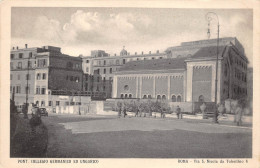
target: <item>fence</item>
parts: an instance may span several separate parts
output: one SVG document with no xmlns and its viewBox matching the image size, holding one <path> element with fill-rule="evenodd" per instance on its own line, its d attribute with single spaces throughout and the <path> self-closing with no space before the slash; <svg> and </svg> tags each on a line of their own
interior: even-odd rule
<svg viewBox="0 0 260 168">
<path fill-rule="evenodd" d="M 52 113 L 65 114 L 79 114 L 83 115 L 88 114 L 94 114 L 98 111 L 97 110 L 96 102 L 89 102 L 87 103 L 82 103 L 82 105 L 71 105 L 57 106 L 49 107 L 45 108 L 50 112 Z"/>
</svg>

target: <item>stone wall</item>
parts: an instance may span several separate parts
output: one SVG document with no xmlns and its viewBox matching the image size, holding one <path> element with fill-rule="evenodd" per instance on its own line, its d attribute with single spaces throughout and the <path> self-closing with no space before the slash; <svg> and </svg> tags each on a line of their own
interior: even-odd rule
<svg viewBox="0 0 260 168">
<path fill-rule="evenodd" d="M 178 76 L 174 77 L 171 77 L 170 80 L 171 80 L 170 87 L 170 100 L 174 94 L 177 97 L 179 94 L 181 97 L 183 102 L 184 99 L 183 98 L 184 87 L 183 84 L 183 76 Z"/>
<path fill-rule="evenodd" d="M 164 95 L 166 95 L 167 98 L 168 94 L 168 78 L 165 76 L 161 77 L 159 77 L 155 78 L 155 94 L 156 96 L 159 95 L 162 97 Z"/>
<path fill-rule="evenodd" d="M 120 98 L 121 96 L 121 94 L 127 94 L 129 98 L 129 94 L 131 94 L 133 98 L 136 98 L 137 97 L 136 92 L 136 78 L 134 77 L 118 77 L 117 93 L 117 97 Z"/>
<path fill-rule="evenodd" d="M 209 102 L 211 101 L 211 97 L 212 75 L 212 68 L 209 66 L 204 66 L 199 67 L 195 67 L 193 68 L 192 89 L 192 100 L 195 101 L 200 101 L 198 100 L 201 95 L 204 97 L 204 101 Z"/>
</svg>

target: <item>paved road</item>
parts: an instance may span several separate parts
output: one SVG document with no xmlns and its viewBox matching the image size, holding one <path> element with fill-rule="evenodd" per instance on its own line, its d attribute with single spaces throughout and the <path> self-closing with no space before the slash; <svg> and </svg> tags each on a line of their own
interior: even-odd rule
<svg viewBox="0 0 260 168">
<path fill-rule="evenodd" d="M 102 116 L 87 116 L 65 115 L 52 115 L 48 117 L 43 117 L 43 121 L 48 128 L 49 136 L 49 142 L 47 152 L 47 157 L 64 157 L 95 158 L 229 158 L 227 157 L 235 158 L 252 157 L 252 132 L 251 128 L 231 126 L 229 125 L 218 125 L 209 123 L 191 122 L 188 120 L 183 120 L 171 119 L 171 120 L 147 118 L 117 118 L 112 116 L 108 117 Z"/>
</svg>

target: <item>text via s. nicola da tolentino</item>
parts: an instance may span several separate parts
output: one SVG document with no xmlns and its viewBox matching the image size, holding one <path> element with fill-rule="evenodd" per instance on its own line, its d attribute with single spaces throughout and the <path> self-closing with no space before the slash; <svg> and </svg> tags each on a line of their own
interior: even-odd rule
<svg viewBox="0 0 260 168">
<path fill-rule="evenodd" d="M 221 163 L 230 164 L 244 164 L 248 163 L 248 160 L 246 159 L 178 159 L 178 163 L 181 164 L 189 163 L 200 164 L 223 164 Z"/>
</svg>

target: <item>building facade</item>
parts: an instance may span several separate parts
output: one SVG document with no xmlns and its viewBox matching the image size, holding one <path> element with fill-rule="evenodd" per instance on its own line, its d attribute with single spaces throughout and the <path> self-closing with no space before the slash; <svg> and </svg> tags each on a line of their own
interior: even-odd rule
<svg viewBox="0 0 260 168">
<path fill-rule="evenodd" d="M 123 66 L 115 73 L 113 87 L 113 98 L 144 98 L 163 99 L 174 102 L 215 102 L 215 91 L 216 71 L 218 68 L 217 86 L 217 102 L 220 103 L 229 98 L 238 99 L 247 96 L 247 67 L 248 61 L 245 55 L 242 45 L 238 42 L 236 38 L 222 38 L 219 43 L 219 47 L 216 46 L 217 39 L 182 43 L 182 46 L 168 48 L 166 51 L 167 59 L 157 60 L 152 60 L 136 61 L 127 63 Z M 218 51 L 218 67 L 216 69 L 217 55 L 217 49 Z"/>
<path fill-rule="evenodd" d="M 118 56 L 116 54 L 112 56 L 106 53 L 102 50 L 95 50 L 91 52 L 91 56 L 86 57 L 82 57 L 83 61 L 82 60 L 82 65 L 84 73 L 88 78 L 85 84 L 84 85 L 84 90 L 86 91 L 105 92 L 107 98 L 111 98 L 112 96 L 112 88 L 114 75 L 119 69 L 121 67 L 127 63 L 129 62 L 136 61 L 150 60 L 157 59 L 163 59 L 167 58 L 167 57 L 166 53 L 159 53 L 159 50 L 156 51 L 156 53 L 152 53 L 151 51 L 147 54 L 142 53 L 138 55 L 136 51 L 134 55 L 132 55 L 123 48 Z M 91 79 L 93 80 L 88 80 Z"/>
<path fill-rule="evenodd" d="M 13 48 L 11 51 L 11 63 L 10 61 L 11 72 L 10 77 L 11 81 L 10 92 L 14 94 L 16 105 L 24 105 L 28 96 L 28 102 L 37 104 L 39 106 L 47 107 L 59 106 L 61 101 L 59 96 L 72 96 L 62 101 L 64 105 L 81 104 L 81 96 L 112 98 L 144 98 L 163 99 L 174 102 L 214 102 L 215 98 L 215 92 L 216 70 L 218 69 L 217 86 L 217 101 L 222 102 L 227 99 L 238 99 L 247 96 L 247 69 L 248 61 L 245 55 L 243 47 L 236 38 L 230 37 L 219 39 L 219 48 L 216 39 L 187 42 L 183 42 L 180 46 L 170 47 L 160 54 L 159 51 L 139 54 L 135 53 L 132 56 L 124 47 L 118 56 L 115 55 L 111 56 L 102 50 L 96 50 L 92 51 L 90 56 L 83 56 L 75 57 L 66 55 L 61 53 L 61 49 L 57 47 L 47 46 L 39 48 L 28 48 L 26 44 L 25 49 Z M 218 68 L 216 66 L 217 52 L 218 50 Z"/>
<path fill-rule="evenodd" d="M 49 107 L 58 106 L 62 105 L 57 97 L 54 99 L 55 95 L 60 94 L 57 92 L 61 91 L 70 92 L 70 95 L 74 93 L 79 92 L 83 90 L 83 82 L 82 59 L 79 57 L 74 57 L 66 55 L 61 53 L 60 48 L 56 47 L 48 46 L 44 46 L 41 48 L 27 48 L 27 44 L 24 49 L 20 49 L 16 48 L 11 51 L 11 64 L 10 62 L 11 70 L 10 78 L 11 82 L 10 91 L 14 96 L 14 99 L 17 106 L 20 107 L 26 103 L 26 98 L 28 95 L 28 103 L 31 104 L 33 103 L 41 107 Z M 68 102 L 64 102 L 64 104 L 68 104 Z"/>
<path fill-rule="evenodd" d="M 26 100 L 26 95 L 28 92 L 28 102 L 34 102 L 35 86 L 35 68 L 37 64 L 36 61 L 36 55 L 39 53 L 44 52 L 43 48 L 27 48 L 26 44 L 24 49 L 19 49 L 18 47 L 14 48 L 14 46 L 11 51 L 10 58 L 10 84 L 11 82 L 10 89 L 10 93 L 15 95 L 14 96 L 15 100 L 17 106 L 20 106 L 24 104 Z"/>
</svg>

